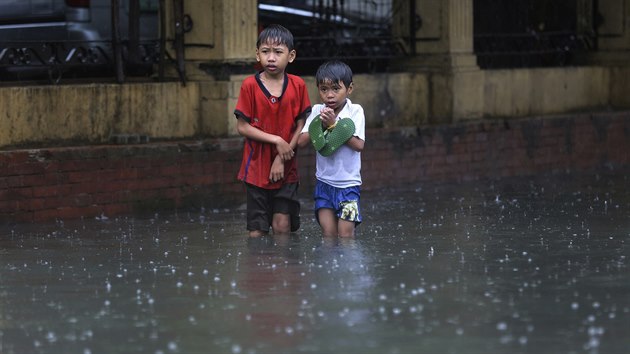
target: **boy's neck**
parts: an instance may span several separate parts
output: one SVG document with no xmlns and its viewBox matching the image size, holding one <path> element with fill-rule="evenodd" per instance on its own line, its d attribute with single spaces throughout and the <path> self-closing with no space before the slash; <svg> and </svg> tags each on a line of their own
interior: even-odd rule
<svg viewBox="0 0 630 354">
<path fill-rule="evenodd" d="M 285 74 L 284 71 L 276 74 L 270 74 L 265 71 L 261 71 L 260 78 L 263 82 L 268 81 L 266 82 L 271 82 L 275 81 L 276 82 L 282 82 L 284 79 Z"/>
<path fill-rule="evenodd" d="M 267 74 L 264 70 L 259 76 L 261 81 L 269 93 L 274 96 L 279 97 L 282 95 L 282 91 L 284 84 L 284 71 L 280 74 L 276 75 L 271 75 Z"/>
</svg>

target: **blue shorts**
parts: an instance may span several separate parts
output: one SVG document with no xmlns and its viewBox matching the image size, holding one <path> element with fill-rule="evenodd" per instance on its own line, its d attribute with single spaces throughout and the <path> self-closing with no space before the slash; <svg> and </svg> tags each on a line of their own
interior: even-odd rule
<svg viewBox="0 0 630 354">
<path fill-rule="evenodd" d="M 336 188 L 318 180 L 315 188 L 314 197 L 314 206 L 316 218 L 317 218 L 319 209 L 325 208 L 332 209 L 337 217 L 341 219 L 353 222 L 357 225 L 361 223 L 362 219 L 360 212 L 359 202 L 360 198 L 360 186 L 355 186 L 344 188 Z"/>
</svg>

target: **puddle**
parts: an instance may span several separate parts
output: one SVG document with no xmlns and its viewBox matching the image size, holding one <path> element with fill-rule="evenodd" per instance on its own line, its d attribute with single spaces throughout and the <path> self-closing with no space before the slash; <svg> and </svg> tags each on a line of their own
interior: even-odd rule
<svg viewBox="0 0 630 354">
<path fill-rule="evenodd" d="M 311 215 L 311 204 L 305 191 L 303 227 L 295 237 L 246 239 L 243 213 L 238 210 L 218 210 L 156 215 L 152 218 L 104 218 L 47 224 L 5 226 L 0 233 L 0 353 L 400 353 L 619 353 L 628 351 L 627 331 L 630 326 L 630 282 L 628 242 L 630 238 L 630 195 L 627 178 L 623 174 L 481 181 L 452 185 L 416 185 L 406 189 L 363 193 L 364 221 L 353 240 L 322 239 Z"/>
</svg>

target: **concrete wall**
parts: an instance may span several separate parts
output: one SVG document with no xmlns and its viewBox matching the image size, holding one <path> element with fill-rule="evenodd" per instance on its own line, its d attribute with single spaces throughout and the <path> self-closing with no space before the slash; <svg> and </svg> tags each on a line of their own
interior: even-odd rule
<svg viewBox="0 0 630 354">
<path fill-rule="evenodd" d="M 610 106 L 614 108 L 623 107 L 630 107 L 630 84 L 630 68 L 626 67 L 615 67 L 610 69 Z"/>
<path fill-rule="evenodd" d="M 42 86 L 0 87 L 0 148 L 85 143 L 104 143 L 116 134 L 141 134 L 153 139 L 182 139 L 196 137 L 210 137 L 233 136 L 235 132 L 233 112 L 244 75 L 230 77 L 229 81 L 204 80 L 190 81 L 184 87 L 179 82 Z M 429 124 L 444 124 L 488 118 L 515 119 L 521 117 L 607 109 L 624 109 L 630 107 L 630 69 L 594 67 L 477 71 L 452 75 L 438 75 L 434 73 L 417 73 L 361 74 L 354 77 L 356 88 L 350 99 L 365 106 L 368 127 L 423 126 Z M 319 101 L 313 77 L 305 77 L 313 104 Z"/>
<path fill-rule="evenodd" d="M 114 84 L 96 84 L 80 85 L 0 87 L 0 146 L 38 146 L 51 144 L 106 143 L 113 134 L 137 134 L 165 138 L 180 138 L 198 135 L 200 126 L 199 118 L 200 106 L 199 86 L 195 84 L 184 87 L 176 82 L 155 84 L 151 83 L 118 85 Z"/>
<path fill-rule="evenodd" d="M 492 71 L 483 71 L 484 76 L 483 93 L 483 117 L 499 117 L 503 118 L 565 113 L 579 111 L 598 110 L 611 106 L 611 70 L 603 67 L 570 67 L 561 69 L 500 70 Z"/>
</svg>

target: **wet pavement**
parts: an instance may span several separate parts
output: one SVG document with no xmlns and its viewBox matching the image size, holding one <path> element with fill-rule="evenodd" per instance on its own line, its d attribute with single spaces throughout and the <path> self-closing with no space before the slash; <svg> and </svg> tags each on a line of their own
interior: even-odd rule
<svg viewBox="0 0 630 354">
<path fill-rule="evenodd" d="M 448 185 L 418 185 L 403 189 L 363 193 L 364 222 L 353 240 L 322 239 L 312 217 L 308 192 L 304 191 L 303 227 L 297 235 L 286 237 L 246 239 L 242 210 L 209 210 L 131 218 L 102 218 L 49 224 L 3 226 L 0 232 L 0 353 L 429 353 L 630 353 L 630 184 L 623 173 L 582 176 L 561 176 L 481 181 Z"/>
</svg>

